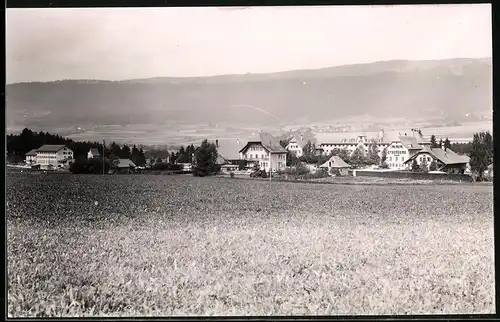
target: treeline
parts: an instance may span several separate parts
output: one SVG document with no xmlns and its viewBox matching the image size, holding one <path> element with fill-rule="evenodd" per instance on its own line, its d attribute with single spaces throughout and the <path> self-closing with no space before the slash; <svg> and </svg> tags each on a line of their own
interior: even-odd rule
<svg viewBox="0 0 500 322">
<path fill-rule="evenodd" d="M 65 145 L 73 151 L 73 155 L 76 161 L 84 162 L 90 149 L 94 148 L 98 150 L 100 155 L 103 155 L 103 143 L 95 142 L 89 142 L 85 141 L 81 142 L 73 141 L 72 139 L 64 138 L 59 135 L 41 131 L 36 132 L 26 128 L 18 135 L 11 134 L 7 136 L 7 160 L 10 162 L 22 162 L 25 158 L 25 154 L 34 149 L 39 148 L 44 145 Z M 145 164 L 145 155 L 142 149 L 138 149 L 135 145 L 131 147 L 125 144 L 121 148 L 117 143 L 113 142 L 104 149 L 104 157 L 110 159 L 116 159 L 120 158 L 132 160 L 136 165 L 141 166 Z"/>
<path fill-rule="evenodd" d="M 86 156 L 90 148 L 97 148 L 102 155 L 102 144 L 95 142 L 76 142 L 70 139 L 64 138 L 61 136 L 42 131 L 38 132 L 30 131 L 32 130 L 26 128 L 18 135 L 7 135 L 7 160 L 10 162 L 21 162 L 25 159 L 25 154 L 34 149 L 40 148 L 43 145 L 65 145 L 73 151 L 75 158 L 79 156 Z"/>
</svg>

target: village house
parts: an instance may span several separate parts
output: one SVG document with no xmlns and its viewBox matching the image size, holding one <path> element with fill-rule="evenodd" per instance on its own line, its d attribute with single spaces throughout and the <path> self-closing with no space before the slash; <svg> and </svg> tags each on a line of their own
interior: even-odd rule
<svg viewBox="0 0 500 322">
<path fill-rule="evenodd" d="M 62 168 L 71 164 L 73 160 L 73 151 L 64 145 L 44 145 L 36 150 L 35 164 L 40 166 L 41 169 L 51 169 Z M 34 160 L 32 156 L 30 156 L 30 160 Z"/>
<path fill-rule="evenodd" d="M 430 140 L 426 141 L 422 136 L 415 137 L 413 136 L 409 136 L 405 134 L 405 135 L 399 137 L 399 140 L 390 143 L 386 150 L 386 162 L 391 169 L 398 169 L 403 170 L 408 168 L 406 161 L 413 155 L 419 151 L 425 148 L 430 148 Z"/>
<path fill-rule="evenodd" d="M 117 159 L 113 160 L 110 166 L 109 173 L 110 174 L 130 174 L 136 167 L 136 166 L 131 160 L 127 159 Z"/>
<path fill-rule="evenodd" d="M 32 149 L 32 150 L 25 154 L 25 160 L 26 164 L 30 165 L 35 164 L 36 164 L 36 157 L 37 153 L 36 150 L 38 149 Z"/>
<path fill-rule="evenodd" d="M 332 156 L 332 157 L 320 166 L 320 168 L 325 168 L 327 169 L 329 174 L 337 174 L 343 176 L 348 175 L 348 171 L 350 167 L 347 163 L 337 156 Z"/>
<path fill-rule="evenodd" d="M 97 148 L 90 148 L 89 153 L 88 151 L 87 158 L 89 159 L 96 158 L 100 158 L 100 154 Z"/>
<path fill-rule="evenodd" d="M 404 163 L 407 169 L 411 169 L 414 159 L 421 168 L 425 167 L 428 171 L 432 162 L 435 161 L 437 165 L 437 171 L 448 172 L 446 173 L 464 174 L 470 159 L 469 157 L 456 154 L 454 151 L 443 146 L 440 148 L 430 148 L 429 146 L 425 146 L 407 159 Z"/>
<path fill-rule="evenodd" d="M 313 136 L 312 138 L 310 132 L 308 136 L 308 134 L 297 133 L 292 136 L 289 142 L 285 148 L 288 151 L 292 153 L 297 157 L 300 158 L 304 153 L 303 149 L 310 141 L 312 144 L 316 144 L 316 140 Z M 318 147 L 316 147 L 316 150 L 318 150 Z"/>
<path fill-rule="evenodd" d="M 286 167 L 286 156 L 287 152 L 271 134 L 261 133 L 249 139 L 246 145 L 239 151 L 240 155 L 240 159 L 245 160 L 249 163 L 258 165 L 260 169 L 269 172 L 269 170 L 275 171 L 284 170 Z"/>
</svg>

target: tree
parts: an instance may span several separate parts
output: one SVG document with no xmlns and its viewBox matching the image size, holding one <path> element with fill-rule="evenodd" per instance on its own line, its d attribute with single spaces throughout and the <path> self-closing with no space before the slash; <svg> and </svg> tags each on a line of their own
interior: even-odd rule
<svg viewBox="0 0 500 322">
<path fill-rule="evenodd" d="M 293 153 L 289 151 L 287 151 L 286 161 L 286 165 L 289 166 L 295 166 L 300 163 L 300 161 L 298 157 Z"/>
<path fill-rule="evenodd" d="M 121 159 L 129 159 L 131 154 L 131 150 L 128 145 L 125 144 L 122 148 L 119 155 Z"/>
<path fill-rule="evenodd" d="M 170 162 L 168 163 L 173 164 L 176 162 L 176 156 L 174 152 L 171 152 L 170 156 L 170 160 L 169 160 Z"/>
<path fill-rule="evenodd" d="M 443 143 L 443 144 L 446 150 L 447 149 L 451 149 L 451 143 L 447 137 L 444 142 Z"/>
<path fill-rule="evenodd" d="M 241 172 L 241 170 L 245 170 L 245 169 L 247 165 L 247 164 L 246 160 L 242 159 L 238 161 L 238 168 Z"/>
<path fill-rule="evenodd" d="M 416 159 L 413 159 L 412 163 L 411 170 L 412 171 L 416 172 L 420 170 L 419 166 Z"/>
<path fill-rule="evenodd" d="M 130 158 L 133 163 L 138 166 L 142 166 L 145 165 L 145 156 L 143 151 L 141 147 L 140 151 L 135 145 L 133 145 L 130 156 Z"/>
<path fill-rule="evenodd" d="M 357 167 L 365 165 L 368 163 L 368 160 L 364 150 L 362 146 L 360 144 L 353 152 L 350 157 L 349 161 L 352 166 Z"/>
<path fill-rule="evenodd" d="M 110 158 L 113 159 L 119 158 L 121 153 L 121 149 L 119 145 L 114 142 L 112 142 L 109 148 L 110 152 Z"/>
<path fill-rule="evenodd" d="M 441 139 L 440 138 L 439 145 L 438 147 L 441 148 L 443 147 L 443 140 Z"/>
<path fill-rule="evenodd" d="M 431 148 L 437 148 L 438 146 L 435 135 L 433 135 L 435 134 L 431 135 L 430 141 L 431 145 Z"/>
<path fill-rule="evenodd" d="M 209 143 L 207 139 L 205 139 L 197 150 L 195 155 L 196 161 L 193 173 L 196 176 L 201 176 L 201 177 L 214 174 L 219 170 L 216 164 L 217 159 L 218 155 L 216 147 L 214 143 Z"/>
<path fill-rule="evenodd" d="M 315 144 L 314 144 L 310 141 L 308 141 L 304 147 L 302 149 L 303 153 L 302 158 L 305 162 L 308 162 L 315 161 L 315 157 L 316 153 L 315 149 Z"/>
<path fill-rule="evenodd" d="M 280 142 L 279 142 L 281 146 L 282 146 L 285 150 L 288 145 L 290 141 L 290 139 L 283 139 L 285 140 L 280 140 Z"/>
<path fill-rule="evenodd" d="M 379 165 L 380 163 L 379 149 L 377 143 L 374 141 L 372 141 L 369 146 L 367 159 L 368 163 L 372 164 L 373 165 Z"/>
<path fill-rule="evenodd" d="M 472 145 L 470 155 L 470 162 L 469 162 L 472 172 L 477 175 L 481 181 L 483 174 L 487 169 L 487 168 L 493 161 L 493 146 L 492 137 L 489 132 L 482 132 L 473 134 L 473 138 Z"/>
<path fill-rule="evenodd" d="M 337 156 L 343 160 L 344 161 L 348 162 L 350 157 L 349 154 L 348 150 L 344 148 L 342 149 L 335 148 L 331 151 L 330 156 Z"/>
<path fill-rule="evenodd" d="M 387 148 L 384 148 L 382 151 L 380 160 L 380 164 L 383 166 L 384 164 L 387 165 L 386 161 L 387 159 Z"/>
<path fill-rule="evenodd" d="M 436 171 L 438 170 L 438 166 L 436 160 L 432 159 L 434 160 L 430 163 L 429 167 L 429 171 Z"/>
</svg>

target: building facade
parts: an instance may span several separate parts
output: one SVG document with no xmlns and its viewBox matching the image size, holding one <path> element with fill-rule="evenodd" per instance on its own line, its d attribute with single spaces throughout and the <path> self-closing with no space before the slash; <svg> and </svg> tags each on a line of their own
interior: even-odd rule
<svg viewBox="0 0 500 322">
<path fill-rule="evenodd" d="M 40 166 L 41 169 L 51 169 L 62 168 L 72 163 L 73 157 L 73 151 L 64 145 L 44 145 L 36 150 L 36 159 L 35 164 Z"/>
<path fill-rule="evenodd" d="M 248 163 L 253 164 L 257 164 L 261 170 L 265 170 L 266 172 L 273 171 L 280 171 L 286 169 L 286 157 L 287 151 L 279 144 L 275 138 L 267 134 L 262 133 L 257 137 L 252 139 L 239 151 L 240 155 L 240 159 L 244 160 Z"/>
</svg>

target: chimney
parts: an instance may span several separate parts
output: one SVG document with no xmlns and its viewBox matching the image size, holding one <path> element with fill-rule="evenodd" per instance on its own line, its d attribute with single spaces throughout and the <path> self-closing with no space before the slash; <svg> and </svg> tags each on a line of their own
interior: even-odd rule
<svg viewBox="0 0 500 322">
<path fill-rule="evenodd" d="M 219 148 L 218 138 L 217 140 L 216 138 L 216 148 Z"/>
</svg>

